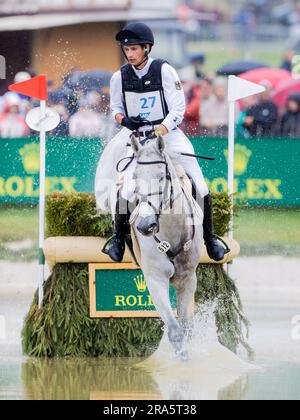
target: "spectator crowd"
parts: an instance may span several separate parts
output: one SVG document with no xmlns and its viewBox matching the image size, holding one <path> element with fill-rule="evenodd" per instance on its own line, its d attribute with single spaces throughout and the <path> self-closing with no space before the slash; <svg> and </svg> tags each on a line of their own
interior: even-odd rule
<svg viewBox="0 0 300 420">
<path fill-rule="evenodd" d="M 65 87 L 55 90 L 53 81 L 48 81 L 48 97 L 47 106 L 56 110 L 60 116 L 60 122 L 57 128 L 50 132 L 50 136 L 87 138 L 100 137 L 107 141 L 112 138 L 116 130 L 115 124 L 110 116 L 109 107 L 109 96 L 106 89 L 102 88 L 98 90 L 74 89 L 69 89 Z M 28 127 L 25 121 L 26 113 L 33 108 L 39 106 L 39 102 L 23 95 L 9 91 L 0 97 L 0 138 L 16 138 L 29 136 L 33 134 Z M 33 76 L 26 72 L 20 72 L 15 76 L 14 83 L 25 81 Z"/>
<path fill-rule="evenodd" d="M 192 58 L 191 65 L 180 72 L 186 96 L 187 106 L 183 129 L 189 136 L 228 136 L 228 121 L 229 107 L 227 99 L 227 89 L 228 77 L 206 75 L 203 69 L 205 60 L 201 54 Z M 281 137 L 300 138 L 300 94 L 296 92 L 291 92 L 284 106 L 279 108 L 272 98 L 274 90 L 272 84 L 266 79 L 259 82 L 266 89 L 262 94 L 250 97 L 240 101 L 236 105 L 236 126 L 238 136 L 246 138 L 263 137 Z M 281 68 L 290 71 L 292 57 L 288 51 Z"/>
<path fill-rule="evenodd" d="M 227 77 L 207 75 L 204 70 L 205 58 L 202 53 L 191 58 L 191 65 L 183 69 L 179 73 L 183 83 L 187 105 L 185 118 L 181 128 L 190 136 L 226 136 L 228 131 Z M 106 143 L 113 137 L 118 128 L 112 119 L 109 110 L 109 86 L 93 90 L 77 89 L 73 90 L 55 89 L 54 84 L 51 80 L 48 84 L 48 106 L 53 108 L 59 113 L 61 120 L 57 128 L 50 133 L 52 136 L 65 137 L 71 136 L 80 138 L 101 137 Z M 272 86 L 266 79 L 262 83 L 266 89 L 264 93 L 241 101 L 236 106 L 236 123 L 238 136 L 247 138 L 260 137 L 283 137 L 300 138 L 300 93 L 291 93 L 284 108 L 280 108 L 272 101 Z M 0 138 L 16 138 L 29 136 L 33 134 L 25 123 L 26 112 L 40 104 L 36 101 L 13 92 L 6 92 L 0 98 Z M 19 72 L 15 77 L 15 84 L 33 76 L 26 72 Z"/>
</svg>

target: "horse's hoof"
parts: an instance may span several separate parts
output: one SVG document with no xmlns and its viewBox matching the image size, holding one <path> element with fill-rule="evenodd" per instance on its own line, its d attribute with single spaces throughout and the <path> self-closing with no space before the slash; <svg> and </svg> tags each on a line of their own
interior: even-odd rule
<svg viewBox="0 0 300 420">
<path fill-rule="evenodd" d="M 176 352 L 176 358 L 182 362 L 188 362 L 189 358 L 189 356 L 188 351 L 182 350 L 184 351 Z"/>
</svg>

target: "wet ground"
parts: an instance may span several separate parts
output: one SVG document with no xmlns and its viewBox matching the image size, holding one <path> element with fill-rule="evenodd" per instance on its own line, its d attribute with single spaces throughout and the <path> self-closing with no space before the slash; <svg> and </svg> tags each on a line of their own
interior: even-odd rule
<svg viewBox="0 0 300 420">
<path fill-rule="evenodd" d="M 200 350 L 202 337 L 199 333 L 193 347 L 191 360 L 183 365 L 167 356 L 168 350 L 164 343 L 154 357 L 148 361 L 123 359 L 47 360 L 28 359 L 22 356 L 20 338 L 20 332 L 24 316 L 31 302 L 37 277 L 36 263 L 14 263 L 0 262 L 0 399 L 173 399 L 177 400 L 184 399 L 285 400 L 300 399 L 300 259 L 294 258 L 266 257 L 237 258 L 232 268 L 233 277 L 237 279 L 246 313 L 252 324 L 250 342 L 256 353 L 254 367 L 247 364 L 245 355 L 242 351 L 237 357 L 219 345 L 213 336 Z M 204 327 L 199 325 L 200 332 Z"/>
</svg>

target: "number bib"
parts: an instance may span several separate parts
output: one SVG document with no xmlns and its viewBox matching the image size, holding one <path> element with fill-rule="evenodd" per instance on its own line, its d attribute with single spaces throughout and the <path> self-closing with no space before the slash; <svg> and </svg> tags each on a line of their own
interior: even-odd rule
<svg viewBox="0 0 300 420">
<path fill-rule="evenodd" d="M 162 120 L 165 118 L 163 108 L 162 100 L 160 91 L 156 91 L 152 92 L 142 93 L 129 92 L 125 92 L 125 98 L 128 116 L 135 117 L 139 115 L 144 119 L 146 119 L 152 122 Z"/>
</svg>

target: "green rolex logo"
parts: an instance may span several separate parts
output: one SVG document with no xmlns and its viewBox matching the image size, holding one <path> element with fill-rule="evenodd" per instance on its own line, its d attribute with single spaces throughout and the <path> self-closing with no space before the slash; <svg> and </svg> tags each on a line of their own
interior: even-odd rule
<svg viewBox="0 0 300 420">
<path fill-rule="evenodd" d="M 244 174 L 247 170 L 250 159 L 252 155 L 252 151 L 250 150 L 245 146 L 236 143 L 235 148 L 235 159 L 234 166 L 235 174 L 239 176 Z M 224 150 L 224 154 L 227 160 L 228 160 L 228 149 Z"/>
<path fill-rule="evenodd" d="M 139 275 L 135 277 L 134 280 L 135 283 L 138 291 L 142 293 L 144 293 L 147 289 L 146 281 L 145 280 L 143 275 Z"/>
<path fill-rule="evenodd" d="M 23 148 L 19 150 L 19 153 L 22 159 L 23 166 L 26 172 L 30 174 L 35 174 L 39 172 L 40 166 L 40 149 L 39 144 L 33 143 L 29 144 L 26 144 Z"/>
</svg>

